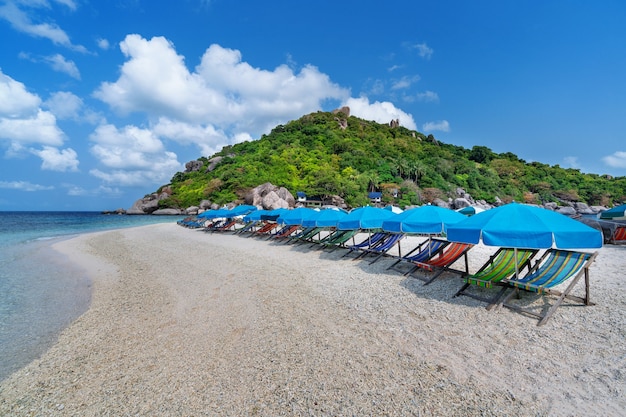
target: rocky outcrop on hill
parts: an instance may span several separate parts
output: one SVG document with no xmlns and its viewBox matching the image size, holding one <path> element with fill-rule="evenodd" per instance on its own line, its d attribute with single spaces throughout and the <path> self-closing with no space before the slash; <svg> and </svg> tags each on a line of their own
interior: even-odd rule
<svg viewBox="0 0 626 417">
<path fill-rule="evenodd" d="M 202 168 L 203 164 L 203 162 L 199 160 L 193 160 L 195 161 L 190 161 L 185 164 L 185 173 L 193 172 L 198 171 Z"/>
<path fill-rule="evenodd" d="M 126 211 L 126 214 L 135 215 L 152 214 L 156 212 L 159 208 L 159 202 L 170 197 L 171 193 L 171 189 L 168 187 L 163 187 L 161 193 L 155 193 L 151 194 L 139 199 L 135 202 L 131 208 Z"/>
<path fill-rule="evenodd" d="M 253 189 L 245 196 L 245 203 L 247 204 L 256 206 L 268 210 L 280 208 L 287 208 L 294 207 L 296 201 L 293 195 L 284 187 L 278 187 L 268 182 Z"/>
</svg>

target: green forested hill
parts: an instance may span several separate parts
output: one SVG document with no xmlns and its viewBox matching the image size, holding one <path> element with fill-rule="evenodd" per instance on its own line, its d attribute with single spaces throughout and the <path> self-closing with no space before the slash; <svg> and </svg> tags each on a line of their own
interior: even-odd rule
<svg viewBox="0 0 626 417">
<path fill-rule="evenodd" d="M 172 193 L 170 198 L 159 202 L 162 207 L 183 208 L 198 204 L 203 198 L 221 204 L 241 199 L 252 188 L 266 182 L 287 188 L 295 195 L 296 191 L 303 191 L 309 196 L 325 197 L 339 194 L 350 207 L 367 204 L 367 191 L 383 191 L 383 201 L 403 206 L 422 203 L 455 195 L 456 188 L 461 187 L 475 199 L 491 202 L 497 197 L 506 202 L 514 200 L 535 203 L 574 201 L 584 202 L 590 205 L 608 205 L 626 200 L 626 177 L 615 178 L 583 173 L 576 169 L 567 169 L 537 162 L 527 163 L 511 153 L 498 154 L 483 146 L 475 146 L 471 149 L 439 142 L 431 135 L 427 136 L 401 127 L 393 127 L 353 117 L 346 118 L 342 113 L 317 112 L 274 128 L 270 134 L 264 135 L 258 140 L 225 147 L 215 155 L 198 158 L 202 165 L 197 171 L 176 173 L 168 187 Z M 209 171 L 210 161 L 220 156 L 222 160 Z"/>
</svg>

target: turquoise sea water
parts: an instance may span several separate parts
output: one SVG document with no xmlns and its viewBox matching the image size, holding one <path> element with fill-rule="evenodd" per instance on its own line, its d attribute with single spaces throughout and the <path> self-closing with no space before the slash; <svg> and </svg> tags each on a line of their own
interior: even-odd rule
<svg viewBox="0 0 626 417">
<path fill-rule="evenodd" d="M 50 246 L 58 240 L 89 232 L 138 226 L 155 223 L 176 222 L 181 216 L 141 216 L 107 215 L 95 212 L 0 212 L 0 380 L 4 379 L 13 372 L 24 366 L 40 355 L 54 343 L 59 333 L 88 308 L 90 300 L 90 283 L 85 272 L 72 265 L 71 260 L 53 251 Z"/>
</svg>

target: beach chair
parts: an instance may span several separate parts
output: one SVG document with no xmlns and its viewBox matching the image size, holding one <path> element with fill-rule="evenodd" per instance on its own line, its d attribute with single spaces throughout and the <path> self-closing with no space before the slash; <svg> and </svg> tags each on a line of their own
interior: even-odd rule
<svg viewBox="0 0 626 417">
<path fill-rule="evenodd" d="M 402 233 L 392 233 L 386 238 L 382 244 L 370 249 L 365 249 L 356 259 L 364 257 L 370 255 L 376 255 L 374 259 L 369 262 L 369 264 L 372 264 L 379 260 L 382 257 L 388 254 L 394 246 L 398 245 L 398 256 L 402 255 L 401 254 L 400 242 L 406 235 Z"/>
<path fill-rule="evenodd" d="M 240 228 L 235 230 L 234 234 L 242 234 L 251 231 L 255 226 L 258 222 L 257 220 L 253 220 L 248 222 Z"/>
<path fill-rule="evenodd" d="M 470 297 L 487 303 L 487 309 L 491 309 L 504 293 L 508 287 L 502 284 L 503 280 L 513 277 L 525 268 L 530 269 L 530 260 L 537 254 L 538 250 L 534 249 L 520 249 L 516 250 L 511 248 L 499 248 L 477 272 L 463 277 L 465 283 L 457 292 L 454 297 L 462 295 Z M 500 286 L 500 291 L 493 296 L 488 297 L 468 291 L 473 286 L 484 288 L 492 288 L 496 286 Z"/>
<path fill-rule="evenodd" d="M 298 225 L 287 225 L 275 234 L 269 237 L 269 239 L 275 238 L 276 239 L 284 239 L 289 237 L 298 230 L 300 226 Z"/>
<path fill-rule="evenodd" d="M 398 258 L 394 263 L 390 265 L 387 269 L 395 269 L 395 266 L 402 262 L 424 262 L 434 256 L 438 255 L 450 242 L 445 240 L 431 238 L 423 242 L 403 256 Z"/>
<path fill-rule="evenodd" d="M 386 238 L 390 234 L 386 232 L 377 232 L 372 235 L 368 235 L 368 237 L 362 241 L 356 244 L 347 246 L 345 248 L 349 250 L 341 257 L 345 257 L 354 253 L 359 252 L 365 249 L 371 248 L 381 244 L 382 240 Z"/>
<path fill-rule="evenodd" d="M 626 244 L 626 226 L 622 227 L 616 227 L 614 231 L 610 240 L 612 244 Z"/>
<path fill-rule="evenodd" d="M 257 230 L 251 233 L 251 236 L 257 236 L 266 234 L 270 234 L 272 230 L 273 230 L 279 226 L 278 223 L 270 222 L 268 222 Z"/>
<path fill-rule="evenodd" d="M 211 232 L 227 223 L 226 222 L 226 220 L 219 220 L 214 222 L 213 222 L 203 227 L 203 231 L 207 232 Z"/>
<path fill-rule="evenodd" d="M 217 231 L 220 232 L 224 232 L 229 230 L 234 227 L 237 222 L 236 220 L 232 219 L 230 219 L 222 224 L 209 230 L 209 231 L 213 232 Z"/>
<path fill-rule="evenodd" d="M 323 227 L 317 227 L 313 226 L 305 229 L 299 234 L 294 236 L 287 241 L 289 242 L 294 241 L 297 245 L 308 242 L 316 236 L 320 234 L 324 229 Z"/>
<path fill-rule="evenodd" d="M 330 253 L 340 247 L 344 247 L 344 246 L 349 240 L 355 238 L 353 237 L 361 231 L 357 230 L 344 230 L 338 231 L 342 233 L 335 234 L 332 238 L 327 241 L 322 243 L 321 248 L 324 250 L 330 247 Z"/>
<path fill-rule="evenodd" d="M 557 249 L 548 249 L 526 276 L 516 280 L 503 280 L 514 290 L 498 304 L 498 308 L 505 307 L 539 318 L 538 326 L 546 323 L 566 298 L 587 305 L 594 305 L 590 300 L 590 291 L 589 268 L 597 256 L 598 252 L 591 253 L 570 251 Z M 550 306 L 546 297 L 541 311 L 510 302 L 514 296 L 520 298 L 520 290 L 537 294 L 553 295 L 559 298 Z M 585 279 L 585 294 L 583 298 L 570 293 L 583 275 Z M 569 284 L 562 292 L 554 288 L 571 279 Z"/>
<path fill-rule="evenodd" d="M 468 265 L 467 252 L 474 246 L 471 244 L 453 242 L 437 255 L 424 262 L 412 262 L 415 266 L 403 275 L 408 276 L 419 270 L 423 271 L 434 272 L 432 277 L 418 275 L 417 278 L 425 282 L 425 285 L 428 285 L 438 278 L 445 271 L 459 273 L 462 275 L 466 275 L 469 269 Z M 462 257 L 464 257 L 465 265 L 465 271 L 460 271 L 452 269 L 451 266 Z"/>
<path fill-rule="evenodd" d="M 311 248 L 316 246 L 321 247 L 327 242 L 332 240 L 338 236 L 340 236 L 347 231 L 343 230 L 338 230 L 334 228 L 326 229 L 328 232 L 323 238 L 321 234 L 317 235 L 318 239 L 313 238 L 308 241 L 312 243 L 309 247 Z"/>
</svg>

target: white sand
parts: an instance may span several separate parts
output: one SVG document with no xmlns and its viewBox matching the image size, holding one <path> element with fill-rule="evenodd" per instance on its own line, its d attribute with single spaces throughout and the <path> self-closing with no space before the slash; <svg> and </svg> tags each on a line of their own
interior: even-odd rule
<svg viewBox="0 0 626 417">
<path fill-rule="evenodd" d="M 277 415 L 345 416 L 349 415 L 570 416 L 620 416 L 626 409 L 626 320 L 625 295 L 626 247 L 603 247 L 591 271 L 593 306 L 562 306 L 545 326 L 536 327 L 537 320 L 508 310 L 487 311 L 482 303 L 466 297 L 451 298 L 462 283 L 458 276 L 448 273 L 430 285 L 386 269 L 392 261 L 385 259 L 373 264 L 342 258 L 343 250 L 328 253 L 308 248 L 225 234 L 206 234 L 169 223 L 82 236 L 54 245 L 89 271 L 95 283 L 91 309 L 62 333 L 57 344 L 44 355 L 0 384 L 0 415 L 66 416 Z M 475 271 L 496 248 L 478 246 L 469 251 L 470 271 Z M 404 240 L 405 248 L 415 243 Z"/>
</svg>

